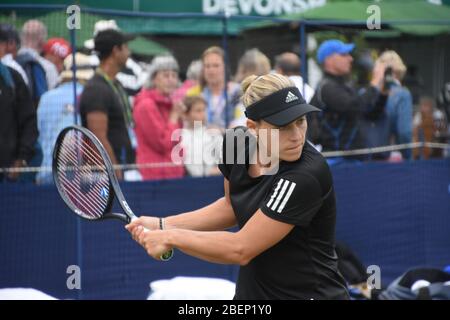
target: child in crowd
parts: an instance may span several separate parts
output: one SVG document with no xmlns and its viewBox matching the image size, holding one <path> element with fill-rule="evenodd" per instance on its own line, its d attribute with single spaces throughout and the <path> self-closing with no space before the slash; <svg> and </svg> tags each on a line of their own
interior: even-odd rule
<svg viewBox="0 0 450 320">
<path fill-rule="evenodd" d="M 186 108 L 185 113 L 185 119 L 182 137 L 182 141 L 184 160 L 186 171 L 190 176 L 197 177 L 216 175 L 221 174 L 218 169 L 214 152 L 220 151 L 222 143 L 222 135 L 220 130 L 208 129 L 205 127 L 206 119 L 206 109 L 207 105 L 205 99 L 200 96 L 185 97 L 184 103 Z"/>
</svg>

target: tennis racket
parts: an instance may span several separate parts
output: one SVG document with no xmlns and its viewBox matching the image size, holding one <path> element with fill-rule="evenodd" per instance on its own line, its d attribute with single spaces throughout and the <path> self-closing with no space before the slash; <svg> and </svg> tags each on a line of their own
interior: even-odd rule
<svg viewBox="0 0 450 320">
<path fill-rule="evenodd" d="M 53 153 L 52 171 L 54 180 L 60 195 L 68 207 L 78 216 L 88 220 L 118 219 L 128 224 L 137 218 L 128 205 L 121 190 L 109 156 L 97 137 L 87 129 L 79 126 L 69 126 L 61 131 L 57 138 Z M 112 207 L 115 195 L 124 213 L 112 213 Z M 173 249 L 161 255 L 160 260 L 167 261 L 173 256 Z M 145 228 L 144 232 L 151 232 Z"/>
</svg>

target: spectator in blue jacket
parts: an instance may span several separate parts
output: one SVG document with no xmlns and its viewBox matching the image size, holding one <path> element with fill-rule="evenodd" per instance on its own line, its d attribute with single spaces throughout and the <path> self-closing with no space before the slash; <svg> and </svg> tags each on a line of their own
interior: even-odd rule
<svg viewBox="0 0 450 320">
<path fill-rule="evenodd" d="M 409 90 L 403 86 L 401 82 L 405 74 L 407 69 L 400 56 L 395 51 L 389 50 L 382 53 L 378 60 L 386 66 L 386 69 L 391 68 L 392 70 L 392 77 L 389 81 L 389 78 L 385 76 L 385 87 L 389 92 L 389 94 L 386 105 L 386 110 L 389 123 L 389 133 L 393 143 L 398 144 L 412 143 L 413 110 L 412 96 Z M 403 159 L 411 159 L 412 155 L 411 149 L 401 150 Z"/>
</svg>

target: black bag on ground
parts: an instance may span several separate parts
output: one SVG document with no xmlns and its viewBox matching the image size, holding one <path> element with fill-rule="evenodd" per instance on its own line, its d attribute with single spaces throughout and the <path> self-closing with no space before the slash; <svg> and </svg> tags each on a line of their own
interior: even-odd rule
<svg viewBox="0 0 450 320">
<path fill-rule="evenodd" d="M 434 268 L 415 268 L 409 270 L 390 284 L 387 289 L 381 292 L 378 297 L 378 300 L 450 300 L 450 273 Z"/>
</svg>

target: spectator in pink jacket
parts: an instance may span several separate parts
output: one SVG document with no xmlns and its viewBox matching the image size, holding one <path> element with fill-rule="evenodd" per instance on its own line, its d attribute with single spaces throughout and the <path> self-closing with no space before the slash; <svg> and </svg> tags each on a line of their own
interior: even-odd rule
<svg viewBox="0 0 450 320">
<path fill-rule="evenodd" d="M 179 178 L 184 176 L 184 168 L 182 164 L 178 166 L 173 163 L 171 155 L 175 146 L 179 144 L 179 141 L 171 141 L 172 133 L 176 130 L 182 128 L 182 117 L 184 110 L 184 105 L 180 102 L 173 104 L 172 95 L 179 84 L 178 71 L 179 70 L 177 61 L 172 56 L 158 56 L 153 59 L 150 69 L 149 83 L 139 92 L 135 99 L 133 115 L 135 122 L 135 130 L 137 141 L 136 160 L 137 164 L 153 164 L 153 167 L 144 168 L 140 168 L 140 172 L 144 180 L 152 180 L 174 178 Z"/>
</svg>

